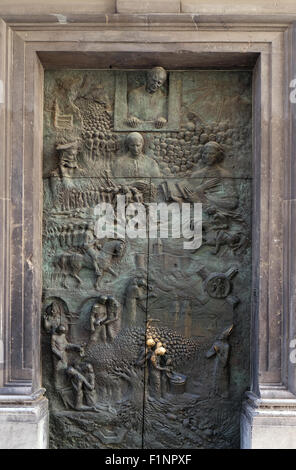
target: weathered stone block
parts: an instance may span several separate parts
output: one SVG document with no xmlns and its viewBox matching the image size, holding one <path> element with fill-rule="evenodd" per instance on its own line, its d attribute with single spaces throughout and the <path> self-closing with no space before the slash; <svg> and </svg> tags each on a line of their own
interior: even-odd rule
<svg viewBox="0 0 296 470">
<path fill-rule="evenodd" d="M 27 404 L 9 404 L 0 406 L 0 433 L 1 437 L 0 442 L 0 449 L 43 449 L 47 448 L 48 442 L 48 423 L 47 400 L 46 398 L 42 398 L 33 403 Z"/>
<path fill-rule="evenodd" d="M 46 2 L 41 2 L 38 0 L 15 0 L 11 1 L 7 0 L 2 0 L 0 4 L 0 15 L 20 15 L 28 13 L 29 10 L 32 15 L 53 14 L 58 14 L 62 15 L 88 13 L 98 14 L 105 13 L 115 13 L 116 4 L 116 0 L 87 0 L 82 2 L 81 0 L 71 0 L 71 2 L 64 0 L 49 0 Z"/>
<path fill-rule="evenodd" d="M 136 2 L 133 0 L 117 0 L 117 13 L 180 13 L 180 0 L 148 0 L 140 2 Z"/>
<path fill-rule="evenodd" d="M 296 5 L 295 0 L 279 0 L 276 2 L 272 2 L 269 0 L 262 0 L 258 1 L 254 0 L 249 1 L 241 0 L 234 2 L 231 0 L 213 0 L 210 2 L 203 0 L 181 0 L 181 13 L 198 13 L 203 14 L 207 13 L 224 14 L 246 14 L 275 13 L 273 14 L 282 13 L 296 13 Z"/>
<path fill-rule="evenodd" d="M 295 406 L 292 405 L 272 406 L 255 409 L 245 403 L 243 409 L 241 420 L 241 449 L 296 449 L 296 419 Z"/>
</svg>

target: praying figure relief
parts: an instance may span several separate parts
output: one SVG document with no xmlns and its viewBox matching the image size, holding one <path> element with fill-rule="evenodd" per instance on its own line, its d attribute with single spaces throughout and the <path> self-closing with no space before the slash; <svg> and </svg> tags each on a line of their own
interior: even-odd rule
<svg viewBox="0 0 296 470">
<path fill-rule="evenodd" d="M 167 97 L 165 92 L 163 86 L 167 78 L 167 73 L 163 67 L 155 67 L 147 72 L 146 84 L 138 88 L 131 90 L 128 95 L 128 117 L 127 124 L 131 127 L 137 127 L 140 123 L 149 121 L 154 123 L 155 128 L 161 128 L 165 126 L 167 122 Z"/>
<path fill-rule="evenodd" d="M 89 411 L 87 410 L 97 411 L 96 405 L 96 401 L 97 397 L 95 387 L 95 377 L 93 367 L 90 363 L 86 363 L 76 366 L 70 366 L 66 369 L 66 373 L 69 378 L 70 379 L 74 394 L 73 408 L 79 411 Z"/>
</svg>

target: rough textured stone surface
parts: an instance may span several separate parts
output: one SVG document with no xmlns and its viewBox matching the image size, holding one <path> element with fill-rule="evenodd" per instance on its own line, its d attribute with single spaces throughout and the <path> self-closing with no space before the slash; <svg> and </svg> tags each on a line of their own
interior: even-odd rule
<svg viewBox="0 0 296 470">
<path fill-rule="evenodd" d="M 248 405 L 244 406 L 241 418 L 241 448 L 246 449 L 296 449 L 296 414 L 295 405 L 290 407 L 291 403 L 282 403 L 279 408 L 276 403 L 272 404 L 268 407 L 254 408 Z"/>
<path fill-rule="evenodd" d="M 138 2 L 134 0 L 117 0 L 117 13 L 180 13 L 180 0 L 149 0 Z"/>
<path fill-rule="evenodd" d="M 248 2 L 244 0 L 243 1 L 223 0 L 212 0 L 211 2 L 203 0 L 181 0 L 181 13 L 203 13 L 226 14 L 242 14 L 244 13 L 249 14 L 272 13 L 276 14 L 279 13 L 296 13 L 296 4 L 295 0 L 279 0 L 275 2 L 268 0 L 259 0 L 261 1 L 252 0 Z"/>
<path fill-rule="evenodd" d="M 24 405 L 9 405 L 0 407 L 0 449 L 43 449 L 47 448 L 48 440 L 48 427 L 47 400 L 43 397 L 35 403 Z"/>
<path fill-rule="evenodd" d="M 59 0 L 49 0 L 45 2 L 36 0 L 15 0 L 11 1 L 5 0 L 0 1 L 0 15 L 15 14 L 19 15 L 28 13 L 29 10 L 32 15 L 49 14 L 59 14 L 64 15 L 68 13 L 78 14 L 81 13 L 95 14 L 106 13 L 115 13 L 116 9 L 116 0 L 86 0 L 82 2 L 81 0 L 73 0 L 69 1 L 65 0 L 57 1 Z"/>
</svg>

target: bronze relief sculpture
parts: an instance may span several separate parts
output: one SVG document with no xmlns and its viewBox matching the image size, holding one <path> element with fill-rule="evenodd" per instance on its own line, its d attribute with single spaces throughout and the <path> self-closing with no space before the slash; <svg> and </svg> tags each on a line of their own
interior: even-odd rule
<svg viewBox="0 0 296 470">
<path fill-rule="evenodd" d="M 139 132 L 132 132 L 127 135 L 125 143 L 128 152 L 117 158 L 112 169 L 112 174 L 116 177 L 160 177 L 160 172 L 157 162 L 153 158 L 149 157 L 143 152 L 144 146 L 144 138 Z"/>
<path fill-rule="evenodd" d="M 167 98 L 165 93 L 163 90 L 163 85 L 167 78 L 167 73 L 163 67 L 155 67 L 147 71 L 146 85 L 131 90 L 128 94 L 128 112 L 129 116 L 127 122 L 130 127 L 135 127 L 142 121 L 150 121 L 154 123 L 155 128 L 162 128 L 167 122 L 166 115 L 167 117 Z"/>
<path fill-rule="evenodd" d="M 242 396 L 249 384 L 249 341 L 251 262 L 251 76 L 250 72 L 204 71 L 167 71 L 159 66 L 144 71 L 76 70 L 47 71 L 45 77 L 44 145 L 43 292 L 43 378 L 50 404 L 51 446 L 61 448 L 142 448 L 234 448 L 239 446 L 239 419 Z M 181 211 L 184 204 L 202 203 L 202 243 L 198 248 L 184 249 L 184 235 L 153 238 L 148 230 L 151 220 L 147 218 L 147 237 L 129 238 L 124 231 L 98 239 L 96 207 L 113 207 L 115 225 L 121 221 L 120 203 L 126 212 L 132 207 L 147 211 L 150 204 L 172 204 Z M 168 216 L 167 228 L 172 229 L 172 220 Z M 126 226 L 133 221 L 129 214 Z"/>
</svg>

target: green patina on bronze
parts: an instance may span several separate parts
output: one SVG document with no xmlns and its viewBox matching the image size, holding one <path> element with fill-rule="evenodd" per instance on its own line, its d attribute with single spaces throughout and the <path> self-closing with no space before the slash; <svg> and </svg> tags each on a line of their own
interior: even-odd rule
<svg viewBox="0 0 296 470">
<path fill-rule="evenodd" d="M 45 72 L 44 129 L 43 307 L 43 381 L 50 402 L 51 447 L 67 448 L 239 448 L 239 421 L 241 401 L 250 381 L 249 362 L 251 263 L 251 154 L 252 103 L 251 96 L 252 76 L 250 72 L 226 71 L 166 71 L 159 67 L 146 71 L 73 70 Z M 116 207 L 117 195 L 125 196 L 126 203 L 166 202 L 179 204 L 199 202 L 203 203 L 203 244 L 193 251 L 184 249 L 184 238 L 152 239 L 96 239 L 94 232 L 95 217 L 94 208 L 99 202 L 110 202 Z"/>
</svg>

